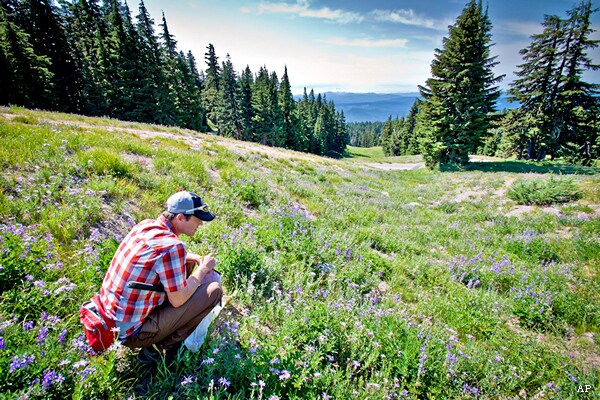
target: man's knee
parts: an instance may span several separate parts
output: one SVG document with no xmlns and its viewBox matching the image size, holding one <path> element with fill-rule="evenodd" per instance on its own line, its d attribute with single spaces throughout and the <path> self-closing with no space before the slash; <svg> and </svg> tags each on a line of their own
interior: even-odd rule
<svg viewBox="0 0 600 400">
<path fill-rule="evenodd" d="M 223 293 L 222 289 L 218 282 L 211 282 L 207 288 L 207 292 L 212 305 L 215 305 L 221 300 Z"/>
</svg>

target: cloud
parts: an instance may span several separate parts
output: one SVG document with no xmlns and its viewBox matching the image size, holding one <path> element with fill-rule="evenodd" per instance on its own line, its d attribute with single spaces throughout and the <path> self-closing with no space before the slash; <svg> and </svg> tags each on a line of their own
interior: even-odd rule
<svg viewBox="0 0 600 400">
<path fill-rule="evenodd" d="M 415 26 L 436 30 L 447 30 L 449 23 L 417 15 L 412 9 L 384 10 L 377 9 L 370 12 L 369 15 L 379 22 L 387 22 L 398 23 L 406 25 Z"/>
<path fill-rule="evenodd" d="M 296 16 L 321 19 L 342 24 L 359 23 L 363 21 L 364 17 L 358 13 L 345 11 L 340 9 L 334 10 L 327 7 L 316 9 L 310 8 L 309 2 L 307 1 L 298 0 L 295 4 L 262 2 L 259 4 L 257 12 L 259 15 L 263 13 L 276 13 L 298 15 Z"/>
<path fill-rule="evenodd" d="M 344 38 L 329 38 L 320 42 L 324 43 L 338 46 L 357 47 L 380 48 L 405 48 L 409 40 L 405 39 L 384 39 L 380 40 L 364 39 L 352 39 L 352 40 Z"/>
<path fill-rule="evenodd" d="M 527 37 L 536 34 L 541 33 L 543 30 L 541 23 L 537 22 L 513 21 L 504 21 L 493 27 L 500 33 L 509 34 L 520 36 Z"/>
</svg>

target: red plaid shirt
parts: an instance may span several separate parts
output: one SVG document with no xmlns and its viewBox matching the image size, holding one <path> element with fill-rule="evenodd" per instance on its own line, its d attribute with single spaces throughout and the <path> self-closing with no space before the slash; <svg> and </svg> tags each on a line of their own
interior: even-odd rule
<svg viewBox="0 0 600 400">
<path fill-rule="evenodd" d="M 111 319 L 129 324 L 134 323 L 124 334 L 128 336 L 141 326 L 147 315 L 157 306 L 164 302 L 167 297 L 166 293 L 144 290 L 127 288 L 126 283 L 131 280 L 155 285 L 161 283 L 167 292 L 175 292 L 183 289 L 187 286 L 185 261 L 186 251 L 184 243 L 178 237 L 171 223 L 165 217 L 161 216 L 156 220 L 146 220 L 136 225 L 121 243 L 112 260 L 100 290 L 100 297 L 108 315 Z"/>
</svg>

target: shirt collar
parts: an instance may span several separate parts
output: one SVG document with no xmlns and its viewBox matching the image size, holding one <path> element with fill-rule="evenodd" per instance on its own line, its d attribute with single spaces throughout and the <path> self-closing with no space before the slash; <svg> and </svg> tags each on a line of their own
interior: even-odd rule
<svg viewBox="0 0 600 400">
<path fill-rule="evenodd" d="M 165 216 L 161 215 L 160 215 L 158 219 L 158 222 L 162 224 L 166 227 L 177 236 L 178 236 L 178 233 L 175 227 L 174 226 Z"/>
</svg>

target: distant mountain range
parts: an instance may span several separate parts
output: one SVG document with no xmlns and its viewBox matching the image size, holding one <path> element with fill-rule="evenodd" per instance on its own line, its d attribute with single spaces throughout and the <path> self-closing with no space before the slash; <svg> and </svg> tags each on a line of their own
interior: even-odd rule
<svg viewBox="0 0 600 400">
<path fill-rule="evenodd" d="M 336 110 L 343 110 L 346 118 L 346 122 L 386 121 L 390 115 L 394 118 L 407 115 L 415 99 L 419 97 L 419 92 L 409 93 L 392 93 L 388 94 L 368 93 L 329 92 L 324 93 L 328 101 L 333 100 L 335 105 Z M 499 110 L 517 107 L 516 103 L 510 103 L 506 100 L 506 96 L 502 95 L 498 101 L 497 108 Z"/>
</svg>

